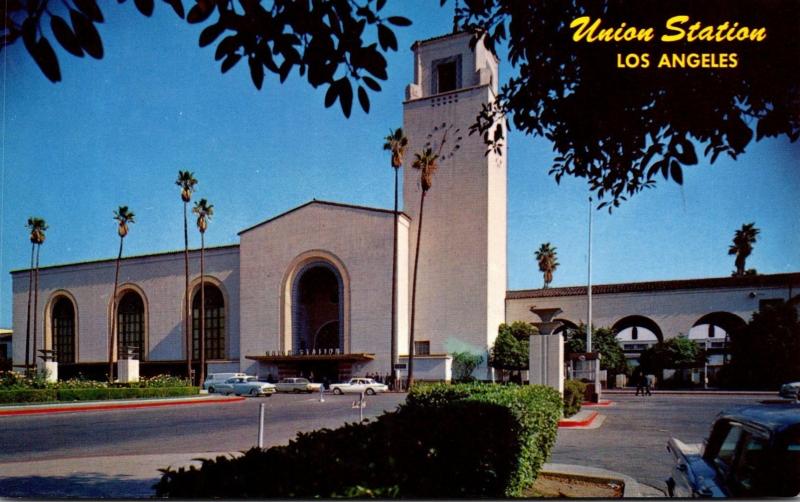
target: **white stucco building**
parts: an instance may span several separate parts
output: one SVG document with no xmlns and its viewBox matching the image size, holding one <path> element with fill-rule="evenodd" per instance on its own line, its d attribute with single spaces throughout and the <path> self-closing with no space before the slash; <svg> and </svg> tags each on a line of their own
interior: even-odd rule
<svg viewBox="0 0 800 502">
<path fill-rule="evenodd" d="M 565 325 L 585 320 L 586 288 L 507 291 L 506 251 L 507 173 L 505 152 L 487 154 L 482 136 L 467 133 L 482 105 L 492 102 L 497 91 L 498 61 L 480 45 L 470 50 L 470 35 L 461 32 L 413 44 L 414 74 L 404 101 L 403 128 L 409 140 L 403 173 L 403 207 L 399 219 L 396 301 L 396 351 L 402 364 L 408 357 L 414 255 L 420 221 L 419 171 L 411 168 L 414 153 L 430 145 L 437 153 L 446 134 L 441 161 L 425 204 L 417 289 L 415 378 L 449 380 L 453 352 L 468 351 L 484 356 L 474 376 L 491 379 L 486 357 L 502 322 L 539 320 L 530 308 L 559 308 Z M 239 243 L 208 249 L 205 256 L 207 371 L 241 371 L 275 378 L 303 374 L 331 380 L 390 371 L 393 240 L 393 211 L 315 200 L 240 231 Z M 800 285 L 800 273 L 763 276 L 594 286 L 594 325 L 617 327 L 622 344 L 632 353 L 657 340 L 677 336 L 717 338 L 737 322 L 746 321 L 762 300 L 794 298 Z M 37 347 L 55 351 L 61 378 L 82 374 L 102 378 L 106 371 L 115 265 L 114 259 L 41 267 L 37 319 Z M 124 258 L 121 264 L 116 321 L 119 345 L 137 347 L 143 375 L 185 371 L 184 284 L 183 251 Z M 13 271 L 13 364 L 24 365 L 29 270 Z M 190 257 L 193 351 L 196 360 L 199 325 L 199 251 L 193 250 Z"/>
<path fill-rule="evenodd" d="M 208 371 L 239 370 L 275 377 L 309 372 L 335 379 L 355 374 L 390 372 L 393 239 L 393 211 L 315 200 L 246 229 L 239 233 L 239 243 L 206 250 L 206 328 Z M 419 171 L 410 168 L 414 154 L 429 144 L 437 153 L 448 131 L 432 192 L 426 199 L 418 279 L 415 376 L 422 379 L 449 379 L 452 351 L 469 350 L 485 356 L 503 319 L 506 284 L 506 156 L 486 155 L 482 137 L 466 133 L 482 105 L 494 99 L 498 80 L 496 58 L 479 45 L 474 51 L 469 47 L 470 35 L 461 33 L 414 43 L 414 77 L 405 94 L 403 128 L 409 140 L 403 175 L 403 212 L 399 216 L 396 304 L 397 353 L 403 363 L 408 354 L 412 268 L 419 221 Z M 114 260 L 41 267 L 40 276 L 37 347 L 55 350 L 63 375 L 104 373 L 111 325 Z M 116 322 L 119 346 L 137 346 L 143 374 L 180 370 L 185 364 L 183 252 L 172 252 L 125 258 L 122 262 Z M 28 270 L 13 271 L 13 324 L 23 342 L 14 344 L 14 363 L 24 364 L 28 290 Z M 199 252 L 191 251 L 193 340 L 198 341 L 199 289 Z M 478 376 L 487 375 L 485 362 Z"/>
</svg>

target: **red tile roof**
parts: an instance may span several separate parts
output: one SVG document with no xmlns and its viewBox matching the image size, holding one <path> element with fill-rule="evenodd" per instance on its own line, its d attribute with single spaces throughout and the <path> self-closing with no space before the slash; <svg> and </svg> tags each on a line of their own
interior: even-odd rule
<svg viewBox="0 0 800 502">
<path fill-rule="evenodd" d="M 740 277 L 724 277 L 643 282 L 592 285 L 592 294 L 610 294 L 648 292 L 693 289 L 741 288 L 752 287 L 797 287 L 800 294 L 800 273 L 783 273 L 779 274 L 760 275 Z M 587 292 L 587 286 L 573 286 L 543 289 L 513 290 L 507 292 L 506 299 L 518 299 L 552 297 L 569 296 L 585 296 Z"/>
</svg>

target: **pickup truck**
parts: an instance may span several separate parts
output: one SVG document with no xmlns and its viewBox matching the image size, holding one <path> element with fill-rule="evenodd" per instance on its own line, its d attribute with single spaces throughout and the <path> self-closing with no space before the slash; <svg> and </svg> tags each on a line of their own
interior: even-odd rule
<svg viewBox="0 0 800 502">
<path fill-rule="evenodd" d="M 666 481 L 669 495 L 675 497 L 793 497 L 800 494 L 800 404 L 788 403 L 775 403 L 739 407 L 720 413 L 713 424 L 709 437 L 703 444 L 687 444 L 675 438 L 668 440 L 667 449 L 673 455 L 675 462 L 671 477 Z"/>
</svg>

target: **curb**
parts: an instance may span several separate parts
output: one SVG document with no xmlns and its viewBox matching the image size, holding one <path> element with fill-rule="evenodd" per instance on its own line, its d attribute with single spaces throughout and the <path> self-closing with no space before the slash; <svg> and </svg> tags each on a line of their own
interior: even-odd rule
<svg viewBox="0 0 800 502">
<path fill-rule="evenodd" d="M 623 490 L 623 498 L 637 498 L 659 496 L 664 496 L 664 494 L 657 495 L 655 492 L 660 492 L 660 490 L 643 485 L 630 476 L 617 472 L 604 469 L 570 464 L 545 463 L 540 472 L 544 473 L 547 472 L 551 473 L 591 477 L 596 477 L 616 479 L 622 481 L 624 485 Z"/>
<path fill-rule="evenodd" d="M 558 427 L 561 428 L 582 427 L 586 427 L 592 424 L 598 416 L 598 411 L 592 411 L 587 413 L 589 417 L 580 419 L 563 419 L 559 420 Z M 581 411 L 577 414 L 580 415 Z"/>
<path fill-rule="evenodd" d="M 581 405 L 582 409 L 584 407 L 606 407 L 615 405 L 616 404 L 612 401 L 608 400 L 600 400 L 600 401 L 596 403 L 592 402 L 583 402 Z"/>
<path fill-rule="evenodd" d="M 0 409 L 0 416 L 11 416 L 34 415 L 64 413 L 96 411 L 108 411 L 122 409 L 131 409 L 157 407 L 188 405 L 229 403 L 243 401 L 245 397 L 228 397 L 224 398 L 180 399 L 165 401 L 116 403 L 78 405 L 66 404 L 43 407 L 22 407 L 15 409 Z"/>
</svg>

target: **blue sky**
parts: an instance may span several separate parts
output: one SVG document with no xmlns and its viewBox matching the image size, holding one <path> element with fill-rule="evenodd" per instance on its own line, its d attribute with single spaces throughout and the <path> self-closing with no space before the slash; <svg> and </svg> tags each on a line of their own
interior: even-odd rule
<svg viewBox="0 0 800 502">
<path fill-rule="evenodd" d="M 397 30 L 400 50 L 389 55 L 389 77 L 382 92 L 372 95 L 372 112 L 366 115 L 358 109 L 346 120 L 337 105 L 324 109 L 324 89 L 314 90 L 294 73 L 284 85 L 268 74 L 261 92 L 254 89 L 244 62 L 223 76 L 213 58 L 214 47 L 198 49 L 199 28 L 177 19 L 166 4 L 158 3 L 152 19 L 138 15 L 132 2 L 104 4 L 105 23 L 99 27 L 106 47 L 104 60 L 76 59 L 59 49 L 63 82 L 51 85 L 17 43 L 4 52 L 2 165 L 0 219 L 0 327 L 11 326 L 11 283 L 8 271 L 27 267 L 30 249 L 24 224 L 29 215 L 43 216 L 51 226 L 41 253 L 43 265 L 115 256 L 118 243 L 112 212 L 118 205 L 128 204 L 138 217 L 125 244 L 128 255 L 182 248 L 182 204 L 173 182 L 178 169 L 192 169 L 200 181 L 198 196 L 210 199 L 217 212 L 206 237 L 208 245 L 237 243 L 237 231 L 314 198 L 389 208 L 392 203 L 392 174 L 381 143 L 389 128 L 401 126 L 403 90 L 412 78 L 411 42 L 447 32 L 451 26 L 450 9 L 439 9 L 437 0 L 389 2 L 388 8 L 412 18 L 413 27 Z M 797 174 L 800 145 L 773 139 L 755 144 L 737 162 L 721 157 L 713 167 L 705 163 L 686 170 L 684 186 L 662 184 L 635 197 L 610 215 L 603 210 L 594 212 L 593 283 L 599 283 L 729 275 L 734 266 L 726 251 L 736 228 L 752 220 L 762 230 L 748 265 L 765 274 L 800 270 L 800 178 Z M 543 282 L 532 253 L 544 241 L 556 245 L 561 265 L 555 273 L 554 286 L 586 283 L 587 191 L 584 180 L 566 179 L 559 186 L 547 173 L 553 158 L 549 142 L 512 132 L 509 138 L 508 259 L 509 289 L 540 287 Z M 511 76 L 512 69 L 503 61 L 500 78 Z"/>
</svg>

